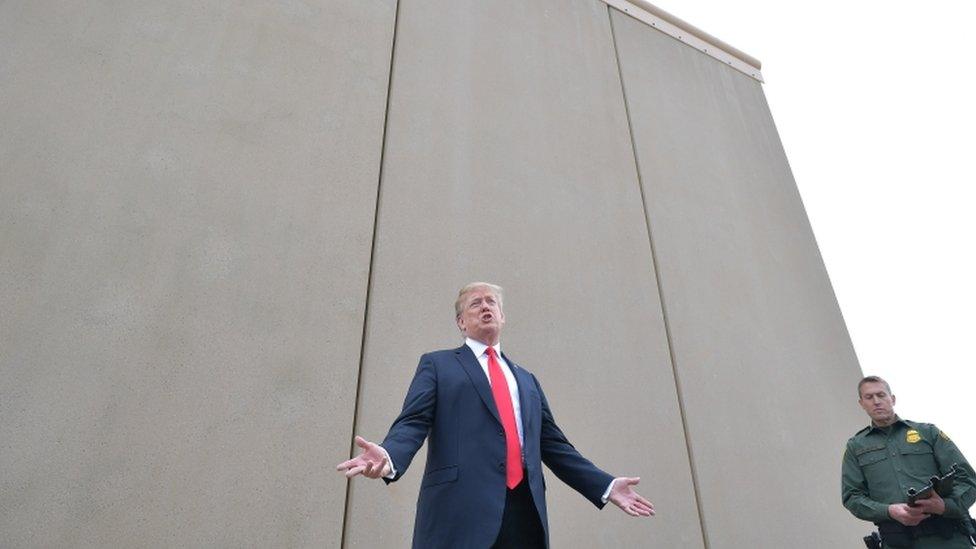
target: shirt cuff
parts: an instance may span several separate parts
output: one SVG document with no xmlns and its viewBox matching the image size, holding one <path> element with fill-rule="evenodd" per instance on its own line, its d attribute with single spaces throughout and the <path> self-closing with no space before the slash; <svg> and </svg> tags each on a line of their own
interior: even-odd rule
<svg viewBox="0 0 976 549">
<path fill-rule="evenodd" d="M 378 446 L 384 455 L 391 468 L 391 472 L 387 475 L 382 478 L 390 479 L 391 480 L 395 478 L 397 474 L 396 468 L 394 464 L 387 451 L 382 446 Z"/>
<path fill-rule="evenodd" d="M 608 502 L 610 494 L 617 479 L 615 477 L 610 483 L 605 491 L 601 497 L 601 500 L 604 504 Z"/>
</svg>

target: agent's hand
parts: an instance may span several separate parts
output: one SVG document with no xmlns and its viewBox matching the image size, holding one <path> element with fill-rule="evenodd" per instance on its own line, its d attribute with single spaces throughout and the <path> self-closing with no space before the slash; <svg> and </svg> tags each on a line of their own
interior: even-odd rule
<svg viewBox="0 0 976 549">
<path fill-rule="evenodd" d="M 923 520 L 930 516 L 920 508 L 910 506 L 906 503 L 889 504 L 888 513 L 891 518 L 906 526 L 916 526 Z"/>
<path fill-rule="evenodd" d="M 359 436 L 355 436 L 355 442 L 363 451 L 360 455 L 336 465 L 337 471 L 343 472 L 348 479 L 361 474 L 365 477 L 375 479 L 389 475 L 392 469 L 386 453 L 382 447 Z"/>
<path fill-rule="evenodd" d="M 930 515 L 942 515 L 945 511 L 945 501 L 938 493 L 933 490 L 931 495 L 928 498 L 916 500 L 915 508 L 920 509 L 921 511 Z"/>
<path fill-rule="evenodd" d="M 642 516 L 647 517 L 655 515 L 655 511 L 652 503 L 633 490 L 632 486 L 639 484 L 639 477 L 619 477 L 615 479 L 608 499 L 630 516 Z"/>
</svg>

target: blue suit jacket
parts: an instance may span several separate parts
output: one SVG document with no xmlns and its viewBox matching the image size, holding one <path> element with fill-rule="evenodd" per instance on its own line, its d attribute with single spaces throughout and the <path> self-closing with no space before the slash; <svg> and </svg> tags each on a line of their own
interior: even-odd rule
<svg viewBox="0 0 976 549">
<path fill-rule="evenodd" d="M 506 450 L 504 433 L 487 377 L 470 348 L 464 345 L 456 349 L 436 351 L 422 356 L 402 409 L 382 444 L 389 454 L 398 474 L 387 482 L 395 481 L 403 475 L 426 438 L 428 442 L 427 461 L 418 499 L 413 541 L 413 548 L 488 548 L 495 540 L 500 529 L 506 496 L 505 469 Z M 504 355 L 518 384 L 524 439 L 523 451 L 529 486 L 548 540 L 548 526 L 545 499 L 545 485 L 541 464 L 545 463 L 556 476 L 601 509 L 604 504 L 600 499 L 614 477 L 594 466 L 572 446 L 555 422 L 542 389 L 535 376 Z"/>
</svg>

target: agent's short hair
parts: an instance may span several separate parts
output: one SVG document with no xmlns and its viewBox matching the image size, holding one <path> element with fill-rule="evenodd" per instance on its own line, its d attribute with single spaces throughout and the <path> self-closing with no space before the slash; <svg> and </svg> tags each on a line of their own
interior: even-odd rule
<svg viewBox="0 0 976 549">
<path fill-rule="evenodd" d="M 455 317 L 459 318 L 462 311 L 463 301 L 466 294 L 477 289 L 486 288 L 490 290 L 496 297 L 498 301 L 499 309 L 502 308 L 503 295 L 503 290 L 501 286 L 486 282 L 472 282 L 460 288 L 455 304 Z"/>
<path fill-rule="evenodd" d="M 858 399 L 861 400 L 861 388 L 864 384 L 869 383 L 883 383 L 889 395 L 892 395 L 890 386 L 887 381 L 882 378 L 878 376 L 870 375 L 862 378 L 858 384 Z"/>
</svg>

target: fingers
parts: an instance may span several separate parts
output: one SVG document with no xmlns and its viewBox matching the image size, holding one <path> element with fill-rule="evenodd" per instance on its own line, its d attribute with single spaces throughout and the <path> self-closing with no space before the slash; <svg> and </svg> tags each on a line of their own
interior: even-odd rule
<svg viewBox="0 0 976 549">
<path fill-rule="evenodd" d="M 355 444 L 364 450 L 369 450 L 373 444 L 362 437 L 357 435 L 355 438 Z"/>
<path fill-rule="evenodd" d="M 635 499 L 640 503 L 653 509 L 653 504 L 648 500 L 635 492 Z"/>
<path fill-rule="evenodd" d="M 347 478 L 351 478 L 360 474 L 368 478 L 380 478 L 385 468 L 386 460 L 378 463 L 358 457 L 341 463 L 336 467 L 337 471 L 343 472 Z"/>
<path fill-rule="evenodd" d="M 355 476 L 361 474 L 365 470 L 366 466 L 364 465 L 359 465 L 350 469 L 345 472 L 345 476 L 348 478 L 352 478 Z"/>
<path fill-rule="evenodd" d="M 652 503 L 632 491 L 626 495 L 620 495 L 610 498 L 612 502 L 629 515 L 637 517 L 641 516 L 646 517 L 654 516 L 656 513 Z"/>
<path fill-rule="evenodd" d="M 358 457 L 345 461 L 341 463 L 336 466 L 337 471 L 345 471 L 357 465 L 362 460 Z"/>
<path fill-rule="evenodd" d="M 621 507 L 624 512 L 631 516 L 638 517 L 649 517 L 655 515 L 653 509 L 647 507 L 635 502 L 635 503 Z"/>
<path fill-rule="evenodd" d="M 388 460 L 384 457 L 377 463 L 371 463 L 371 471 L 367 476 L 374 479 L 381 478 L 386 472 L 386 467 Z"/>
<path fill-rule="evenodd" d="M 638 512 L 641 516 L 651 516 L 655 514 L 653 507 L 642 503 L 636 500 L 631 507 Z"/>
</svg>

